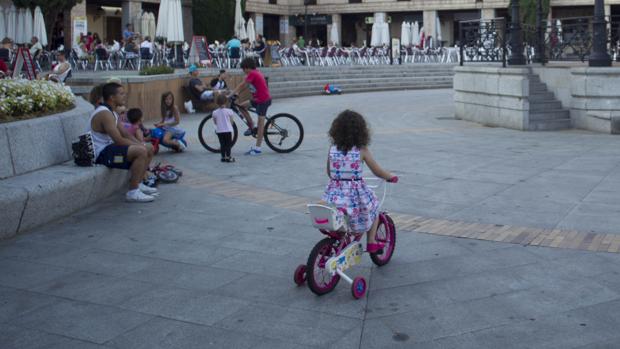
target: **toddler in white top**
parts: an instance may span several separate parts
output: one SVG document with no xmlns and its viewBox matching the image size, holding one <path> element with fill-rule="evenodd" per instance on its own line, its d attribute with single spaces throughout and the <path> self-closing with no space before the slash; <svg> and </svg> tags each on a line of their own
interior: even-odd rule
<svg viewBox="0 0 620 349">
<path fill-rule="evenodd" d="M 231 157 L 231 152 L 233 137 L 233 120 L 234 112 L 229 108 L 227 108 L 228 97 L 224 94 L 218 94 L 215 99 L 215 101 L 218 107 L 212 114 L 216 129 L 216 133 L 219 139 L 221 156 L 221 162 L 235 162 L 235 158 Z"/>
</svg>

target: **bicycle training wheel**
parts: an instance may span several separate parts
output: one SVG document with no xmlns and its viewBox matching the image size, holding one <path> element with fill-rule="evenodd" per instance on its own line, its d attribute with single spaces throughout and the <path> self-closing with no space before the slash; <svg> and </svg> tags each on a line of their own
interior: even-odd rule
<svg viewBox="0 0 620 349">
<path fill-rule="evenodd" d="M 301 145 L 303 139 L 304 133 L 303 127 L 300 121 L 293 115 L 285 113 L 279 113 L 269 118 L 265 125 L 265 131 L 264 138 L 267 145 L 273 150 L 280 153 L 288 153 L 293 151 Z"/>
<path fill-rule="evenodd" d="M 219 140 L 216 133 L 216 128 L 215 124 L 212 119 L 212 114 L 208 113 L 201 122 L 198 129 L 198 134 L 199 140 L 203 147 L 208 150 L 215 153 L 220 153 L 220 147 Z M 236 143 L 238 136 L 238 131 L 237 127 L 235 123 L 233 123 L 233 137 L 232 146 Z"/>
<path fill-rule="evenodd" d="M 340 280 L 340 276 L 336 274 L 332 276 L 327 270 L 326 265 L 328 259 L 335 255 L 336 251 L 335 246 L 337 240 L 330 238 L 325 238 L 317 243 L 312 250 L 308 258 L 306 269 L 306 276 L 309 288 L 314 293 L 320 296 L 330 292 L 334 289 Z"/>
<path fill-rule="evenodd" d="M 378 266 L 383 266 L 389 262 L 394 252 L 396 241 L 396 233 L 394 224 L 390 216 L 386 213 L 381 213 L 379 219 L 379 223 L 377 228 L 376 241 L 385 244 L 381 252 L 382 253 L 371 253 L 370 255 L 372 262 Z"/>
</svg>

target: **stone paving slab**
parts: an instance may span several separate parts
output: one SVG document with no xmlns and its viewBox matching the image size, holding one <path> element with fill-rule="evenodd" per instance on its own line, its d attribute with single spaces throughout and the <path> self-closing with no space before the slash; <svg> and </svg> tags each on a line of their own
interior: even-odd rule
<svg viewBox="0 0 620 349">
<path fill-rule="evenodd" d="M 221 164 L 217 155 L 204 152 L 190 131 L 190 149 L 182 154 L 162 153 L 162 158 L 182 167 L 185 173 L 177 185 L 160 185 L 161 197 L 151 205 L 124 204 L 121 193 L 66 218 L 0 244 L 0 342 L 3 348 L 414 348 L 612 348 L 617 342 L 620 325 L 620 253 L 619 232 L 613 224 L 620 201 L 604 193 L 620 181 L 618 166 L 604 165 L 619 156 L 614 137 L 577 131 L 532 134 L 485 127 L 456 120 L 435 118 L 451 116 L 450 91 L 415 91 L 281 100 L 274 104 L 273 112 L 293 110 L 304 122 L 308 136 L 296 153 L 281 155 L 266 151 L 261 158 L 246 158 L 239 154 L 250 142 L 242 138 L 234 150 L 237 164 Z M 325 132 L 336 109 L 362 105 L 374 130 L 373 152 L 382 165 L 397 172 L 402 179 L 385 204 L 395 219 L 398 232 L 396 252 L 390 264 L 378 269 L 367 258 L 349 273 L 366 277 L 369 287 L 367 297 L 354 301 L 344 280 L 331 293 L 320 298 L 293 283 L 292 274 L 322 235 L 309 225 L 305 204 L 318 198 L 324 187 Z M 188 116 L 183 126 L 193 130 L 200 117 Z M 488 211 L 503 212 L 492 221 L 480 222 Z M 391 101 L 392 110 L 387 115 L 380 106 Z M 542 188 L 555 196 L 545 199 Z M 589 172 L 578 164 L 598 168 Z M 410 103 L 397 103 L 405 97 Z M 524 219 L 537 212 L 535 219 Z"/>
</svg>

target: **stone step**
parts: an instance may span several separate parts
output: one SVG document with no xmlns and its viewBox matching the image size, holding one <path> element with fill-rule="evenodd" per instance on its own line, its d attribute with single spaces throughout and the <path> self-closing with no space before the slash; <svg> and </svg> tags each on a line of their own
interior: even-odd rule
<svg viewBox="0 0 620 349">
<path fill-rule="evenodd" d="M 443 85 L 452 85 L 452 79 L 429 79 L 427 80 L 414 80 L 400 81 L 386 80 L 364 81 L 335 81 L 333 84 L 344 89 L 347 88 L 359 86 L 371 86 L 394 85 L 398 86 L 421 85 L 421 86 L 428 85 L 442 84 Z M 270 86 L 270 91 L 283 91 L 305 89 L 322 89 L 325 84 L 321 82 L 311 82 L 295 85 L 281 85 L 279 84 Z"/>
<path fill-rule="evenodd" d="M 401 90 L 431 89 L 451 88 L 452 84 L 441 84 L 431 84 L 421 85 L 417 84 L 413 85 L 384 85 L 374 86 L 366 85 L 353 87 L 349 87 L 343 90 L 343 93 L 350 93 L 371 92 L 378 91 Z M 324 94 L 323 93 L 322 89 L 297 89 L 293 90 L 277 91 L 271 93 L 273 98 L 285 98 L 305 96 L 318 95 Z"/>
<path fill-rule="evenodd" d="M 294 88 L 306 86 L 323 86 L 327 83 L 333 84 L 342 87 L 349 85 L 372 84 L 394 83 L 407 84 L 414 83 L 437 82 L 448 82 L 452 83 L 452 77 L 424 77 L 420 78 L 391 78 L 359 79 L 315 80 L 280 82 L 270 82 L 269 85 L 270 89 L 283 88 Z"/>
<path fill-rule="evenodd" d="M 569 119 L 570 115 L 569 111 L 564 109 L 557 109 L 553 110 L 537 111 L 534 112 L 530 111 L 529 117 L 531 121 L 550 120 L 554 120 Z"/>
<path fill-rule="evenodd" d="M 554 100 L 555 98 L 554 94 L 552 92 L 546 91 L 535 91 L 535 93 L 532 93 L 529 97 L 529 99 L 530 103 L 535 102 L 541 101 Z"/>
<path fill-rule="evenodd" d="M 551 131 L 562 130 L 571 128 L 571 121 L 570 117 L 565 119 L 541 120 L 530 120 L 529 127 L 529 131 Z"/>
<path fill-rule="evenodd" d="M 562 105 L 560 101 L 550 99 L 548 100 L 542 100 L 530 101 L 530 113 L 534 112 L 534 113 L 539 111 L 558 110 L 562 109 Z"/>
<path fill-rule="evenodd" d="M 332 74 L 322 74 L 300 75 L 291 75 L 274 77 L 274 76 L 267 75 L 270 82 L 298 81 L 303 80 L 331 80 L 351 78 L 404 78 L 427 77 L 447 77 L 452 78 L 454 74 L 443 74 L 424 72 L 416 72 L 412 73 L 404 72 L 403 73 L 383 74 Z"/>
</svg>

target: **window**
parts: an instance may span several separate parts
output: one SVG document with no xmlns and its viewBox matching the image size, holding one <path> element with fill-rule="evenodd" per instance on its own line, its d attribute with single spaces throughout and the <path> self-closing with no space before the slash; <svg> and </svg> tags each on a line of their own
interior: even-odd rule
<svg viewBox="0 0 620 349">
<path fill-rule="evenodd" d="M 276 5 L 277 4 L 277 0 L 269 0 L 269 4 L 273 4 Z"/>
<path fill-rule="evenodd" d="M 363 1 L 361 0 L 350 0 L 347 2 L 352 3 L 360 3 Z"/>
</svg>

